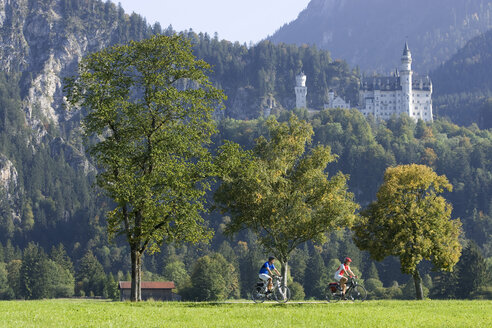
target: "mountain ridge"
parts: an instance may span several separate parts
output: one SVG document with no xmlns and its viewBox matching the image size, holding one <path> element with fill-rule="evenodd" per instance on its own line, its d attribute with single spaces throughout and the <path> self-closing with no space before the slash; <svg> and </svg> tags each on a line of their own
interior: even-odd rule
<svg viewBox="0 0 492 328">
<path fill-rule="evenodd" d="M 481 128 L 492 128 L 492 50 L 492 29 L 474 38 L 470 41 L 447 61 L 431 72 L 431 76 L 434 83 L 434 101 L 437 113 L 442 116 L 446 116 L 450 118 L 455 122 L 462 125 L 469 125 L 476 122 Z"/>
<path fill-rule="evenodd" d="M 342 58 L 352 65 L 358 65 L 364 70 L 389 71 L 396 67 L 400 49 L 407 39 L 412 50 L 416 70 L 426 73 L 447 59 L 453 53 L 470 39 L 492 27 L 492 1 L 488 0 L 473 1 L 467 0 L 437 0 L 433 1 L 419 0 L 409 1 L 375 0 L 370 2 L 362 0 L 312 0 L 304 11 L 300 13 L 297 19 L 283 26 L 267 39 L 276 43 L 315 44 L 322 48 L 331 51 L 334 58 Z"/>
</svg>

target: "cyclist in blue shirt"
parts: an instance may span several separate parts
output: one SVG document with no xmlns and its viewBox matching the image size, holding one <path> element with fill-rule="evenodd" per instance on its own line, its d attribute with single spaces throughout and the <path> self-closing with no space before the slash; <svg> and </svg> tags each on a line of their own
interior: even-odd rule
<svg viewBox="0 0 492 328">
<path fill-rule="evenodd" d="M 272 278 L 273 274 L 272 271 L 275 271 L 276 274 L 280 276 L 280 274 L 274 265 L 275 257 L 271 256 L 268 259 L 268 261 L 264 263 L 259 272 L 259 278 L 265 282 L 268 282 L 268 292 L 271 292 L 271 290 L 273 286 L 272 282 Z"/>
</svg>

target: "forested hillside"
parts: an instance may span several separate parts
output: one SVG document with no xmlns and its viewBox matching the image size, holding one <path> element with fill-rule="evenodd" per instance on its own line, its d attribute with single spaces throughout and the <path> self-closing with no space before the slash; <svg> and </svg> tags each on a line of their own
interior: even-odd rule
<svg viewBox="0 0 492 328">
<path fill-rule="evenodd" d="M 91 189 L 93 169 L 82 146 L 79 128 L 80 113 L 65 111 L 63 104 L 63 78 L 74 73 L 79 59 L 84 55 L 115 43 L 138 39 L 151 35 L 154 31 L 139 15 L 129 16 L 119 7 L 110 2 L 105 3 L 95 0 L 63 0 L 43 1 L 0 1 L 0 66 L 3 72 L 0 77 L 0 156 L 2 214 L 0 218 L 1 241 L 4 245 L 8 240 L 15 246 L 24 248 L 29 241 L 34 241 L 48 249 L 54 244 L 63 243 L 73 257 L 82 257 L 87 250 L 93 247 L 101 247 L 105 242 L 103 212 L 100 201 Z M 160 32 L 160 27 L 156 24 L 155 32 Z"/>
<path fill-rule="evenodd" d="M 437 115 L 450 117 L 454 122 L 459 124 L 468 125 L 474 122 L 483 128 L 492 128 L 492 36 L 492 30 L 489 31 L 471 40 L 461 49 L 446 62 L 432 72 L 431 75 L 434 85 L 434 103 Z"/>
<path fill-rule="evenodd" d="M 128 15 L 113 3 L 94 0 L 32 0 L 0 1 L 0 65 L 3 71 L 0 82 L 0 298 L 36 298 L 94 294 L 115 297 L 114 280 L 125 279 L 130 266 L 127 247 L 119 240 L 109 244 L 105 230 L 105 213 L 112 205 L 93 188 L 94 169 L 82 146 L 80 123 L 81 112 L 64 110 L 63 78 L 74 74 L 78 60 L 84 55 L 111 45 L 141 39 L 157 33 L 173 33 L 172 29 L 162 30 L 159 23 L 151 27 L 137 14 Z M 304 110 L 296 113 L 313 124 L 315 143 L 327 144 L 339 156 L 337 164 L 329 167 L 330 174 L 340 171 L 350 174 L 349 188 L 363 208 L 374 198 L 386 167 L 397 164 L 424 163 L 431 166 L 440 174 L 446 174 L 455 188 L 447 197 L 454 205 L 453 217 L 462 217 L 466 239 L 474 240 L 487 257 L 492 257 L 491 233 L 492 139 L 490 132 L 476 127 L 464 128 L 439 120 L 433 124 L 415 123 L 407 118 L 394 118 L 386 123 L 367 122 L 358 111 L 321 111 L 310 117 Z M 236 141 L 246 148 L 251 148 L 255 138 L 265 133 L 264 119 L 260 117 L 264 109 L 272 107 L 272 113 L 284 121 L 294 106 L 294 76 L 302 70 L 308 75 L 308 106 L 315 109 L 322 108 L 330 87 L 354 103 L 360 73 L 343 61 L 332 60 L 329 52 L 312 46 L 276 45 L 268 40 L 251 47 L 200 34 L 184 32 L 193 42 L 196 56 L 212 64 L 211 80 L 227 93 L 226 110 L 218 116 L 219 134 L 215 136 L 215 148 L 225 139 Z M 255 279 L 258 267 L 265 255 L 251 234 L 246 231 L 231 239 L 224 237 L 223 228 L 229 217 L 213 212 L 205 217 L 216 234 L 211 244 L 194 247 L 175 245 L 165 247 L 161 253 L 145 257 L 145 279 L 173 279 L 183 295 L 193 298 L 193 279 L 210 269 L 199 265 L 232 265 L 231 275 L 218 285 L 231 285 L 227 297 L 244 296 Z M 307 297 L 317 297 L 315 284 L 327 283 L 340 258 L 350 254 L 360 271 L 388 287 L 406 283 L 408 277 L 400 275 L 398 262 L 392 258 L 377 264 L 353 245 L 349 232 L 341 231 L 332 235 L 326 245 L 305 244 L 294 255 L 290 271 L 300 293 L 305 290 Z M 402 297 L 402 288 L 381 290 L 381 297 Z M 34 295 L 29 284 L 29 278 L 39 282 Z M 397 47 L 397 61 L 402 42 Z M 48 277 L 58 277 L 54 282 Z"/>
<path fill-rule="evenodd" d="M 453 205 L 453 217 L 462 219 L 464 232 L 463 237 L 478 244 L 478 249 L 472 243 L 465 251 L 464 259 L 477 258 L 473 265 L 485 263 L 481 254 L 491 258 L 492 206 L 490 199 L 492 180 L 492 134 L 485 130 L 463 128 L 442 120 L 432 124 L 416 123 L 408 117 L 394 118 L 386 123 L 368 122 L 357 110 L 325 110 L 311 117 L 304 111 L 296 112 L 312 124 L 315 132 L 313 144 L 327 144 L 338 157 L 337 163 L 329 166 L 330 176 L 339 171 L 350 175 L 349 188 L 363 208 L 374 199 L 386 168 L 396 164 L 419 163 L 429 165 L 439 174 L 445 174 L 453 185 L 453 191 L 444 195 Z M 203 274 L 213 281 L 213 267 L 231 266 L 231 271 L 225 279 L 234 282 L 217 297 L 245 297 L 255 279 L 258 267 L 265 255 L 252 234 L 246 230 L 230 239 L 223 235 L 224 224 L 229 220 L 228 216 L 214 212 L 206 217 L 215 234 L 211 243 L 193 247 L 165 246 L 161 253 L 146 257 L 144 263 L 144 279 L 170 279 L 176 281 L 180 294 L 193 300 L 201 288 L 213 288 L 195 285 Z M 94 211 L 87 220 L 71 221 L 76 225 L 72 234 L 64 230 L 65 237 L 57 239 L 66 245 L 60 250 L 52 250 L 49 242 L 44 243 L 44 251 L 31 244 L 22 253 L 17 240 L 4 242 L 0 248 L 0 262 L 9 263 L 15 274 L 16 263 L 23 264 L 19 260 L 36 256 L 41 263 L 57 267 L 52 262 L 63 264 L 72 270 L 77 294 L 111 295 L 109 291 L 115 278 L 124 279 L 129 266 L 126 247 L 107 243 L 104 236 L 104 215 Z M 367 253 L 359 251 L 351 240 L 351 232 L 340 231 L 330 235 L 328 243 L 320 245 L 307 243 L 295 252 L 290 262 L 293 287 L 308 297 L 319 297 L 319 287 L 328 282 L 339 258 L 350 254 L 358 273 L 371 282 L 373 297 L 392 298 L 407 298 L 413 295 L 410 278 L 399 273 L 399 262 L 392 257 L 380 263 L 371 261 Z M 266 132 L 265 119 L 243 121 L 224 119 L 219 124 L 219 133 L 215 139 L 214 147 L 219 146 L 224 139 L 235 141 L 247 149 L 252 147 L 254 139 Z M 469 297 L 470 294 L 448 294 L 454 290 L 441 285 L 442 276 L 431 271 L 428 262 L 421 266 L 425 287 L 438 297 Z M 72 241 L 91 237 L 86 248 L 78 242 L 75 246 Z M 56 229 L 43 229 L 43 233 L 52 237 Z M 290 113 L 286 111 L 280 114 L 280 121 L 288 119 Z M 467 281 L 469 276 L 458 276 L 453 279 Z M 469 266 L 464 262 L 459 262 L 458 267 Z M 484 274 L 481 268 L 476 274 Z M 478 291 L 478 287 L 468 292 Z"/>
<path fill-rule="evenodd" d="M 150 27 L 143 18 L 135 14 L 129 16 L 111 2 L 104 3 L 96 0 L 73 0 L 0 2 L 0 10 L 4 18 L 1 22 L 0 64 L 4 72 L 0 78 L 0 116 L 2 144 L 0 150 L 1 158 L 2 206 L 4 214 L 0 220 L 0 231 L 2 238 L 24 247 L 28 241 L 34 240 L 45 246 L 62 241 L 68 249 L 80 248 L 82 253 L 87 247 L 102 245 L 104 220 L 96 196 L 91 190 L 91 177 L 94 169 L 87 158 L 81 142 L 80 127 L 80 112 L 64 110 L 63 78 L 75 74 L 76 65 L 81 56 L 114 44 L 137 40 L 158 33 L 175 33 L 170 27 L 163 32 L 159 24 Z M 309 74 L 310 106 L 322 108 L 328 88 L 335 88 L 340 94 L 355 97 L 358 83 L 358 72 L 352 70 L 342 61 L 332 61 L 328 52 L 313 47 L 277 46 L 267 41 L 251 47 L 192 32 L 184 32 L 194 43 L 195 55 L 213 65 L 211 80 L 226 91 L 226 110 L 219 115 L 250 120 L 264 114 L 263 110 L 271 107 L 273 112 L 294 108 L 294 91 L 295 75 L 302 70 Z"/>
<path fill-rule="evenodd" d="M 216 38 L 211 39 L 208 35 L 190 33 L 188 36 L 195 41 L 195 55 L 213 65 L 213 72 L 210 77 L 223 89 L 228 97 L 225 103 L 226 107 L 226 116 L 235 118 L 250 119 L 263 115 L 263 110 L 272 107 L 274 111 L 281 109 L 293 109 L 295 105 L 295 76 L 302 71 L 307 75 L 308 98 L 308 108 L 322 109 L 324 104 L 328 102 L 328 91 L 333 88 L 338 94 L 355 103 L 357 98 L 359 75 L 358 70 L 352 69 L 342 60 L 333 61 L 328 51 L 319 49 L 313 46 L 276 45 L 268 41 L 264 41 L 252 47 L 229 42 L 224 40 L 220 41 Z"/>
<path fill-rule="evenodd" d="M 414 60 L 414 70 L 425 73 L 446 60 L 469 40 L 492 27 L 492 2 L 488 0 L 406 0 L 402 1 L 384 0 L 312 0 L 304 11 L 300 13 L 297 19 L 283 26 L 268 39 L 276 43 L 300 44 L 315 44 L 321 48 L 331 51 L 334 58 L 342 58 L 348 61 L 350 65 L 359 65 L 362 70 L 392 71 L 398 63 L 402 46 L 406 39 L 411 47 Z"/>
</svg>

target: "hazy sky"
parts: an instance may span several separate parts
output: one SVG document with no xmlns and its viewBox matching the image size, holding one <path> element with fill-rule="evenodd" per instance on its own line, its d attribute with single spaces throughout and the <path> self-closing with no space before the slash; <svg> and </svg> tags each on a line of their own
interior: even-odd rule
<svg viewBox="0 0 492 328">
<path fill-rule="evenodd" d="M 207 32 L 211 35 L 218 31 L 219 38 L 224 39 L 249 43 L 251 41 L 256 42 L 272 34 L 285 23 L 292 21 L 308 4 L 310 0 L 111 0 L 116 3 L 120 2 L 122 6 L 129 15 L 133 12 L 145 17 L 150 25 L 158 21 L 164 29 L 171 24 L 175 30 L 180 31 L 191 28 L 196 32 Z"/>
</svg>

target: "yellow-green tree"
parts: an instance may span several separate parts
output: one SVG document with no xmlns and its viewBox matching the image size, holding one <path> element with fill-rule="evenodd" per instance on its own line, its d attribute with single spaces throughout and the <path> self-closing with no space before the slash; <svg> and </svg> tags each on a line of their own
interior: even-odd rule
<svg viewBox="0 0 492 328">
<path fill-rule="evenodd" d="M 230 143 L 221 148 L 218 157 L 218 166 L 222 167 L 221 176 L 223 181 L 215 195 L 215 199 L 221 209 L 231 215 L 231 221 L 227 224 L 226 232 L 234 233 L 247 228 L 252 230 L 258 237 L 258 242 L 269 252 L 277 257 L 282 264 L 282 274 L 286 283 L 287 267 L 291 252 L 300 244 L 310 240 L 323 241 L 327 232 L 351 226 L 355 217 L 354 213 L 359 206 L 353 201 L 353 194 L 347 191 L 347 177 L 340 173 L 330 178 L 325 171 L 328 164 L 336 159 L 329 147 L 319 145 L 306 152 L 306 147 L 311 141 L 313 131 L 310 124 L 292 115 L 288 122 L 278 123 L 274 118 L 267 121 L 270 138 L 259 137 L 253 151 L 244 151 L 237 145 Z"/>
<path fill-rule="evenodd" d="M 423 299 L 421 275 L 418 270 L 418 264 L 423 260 L 430 260 L 436 269 L 451 271 L 459 259 L 462 247 L 458 240 L 461 232 L 461 223 L 459 219 L 451 220 L 452 206 L 439 194 L 446 190 L 452 191 L 452 186 L 444 175 L 439 176 L 430 168 L 424 165 L 411 164 L 388 168 L 385 173 L 384 181 L 377 194 L 377 200 L 373 203 L 363 212 L 360 220 L 354 227 L 354 241 L 359 248 L 368 251 L 374 259 L 379 261 L 388 256 L 397 256 L 400 260 L 402 272 L 413 276 L 417 299 Z"/>
</svg>

